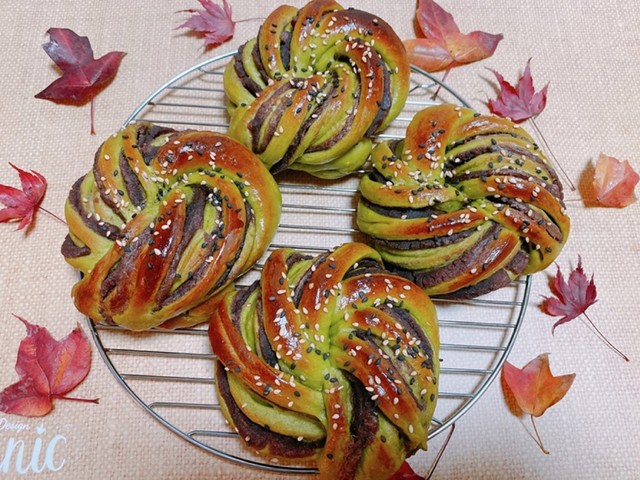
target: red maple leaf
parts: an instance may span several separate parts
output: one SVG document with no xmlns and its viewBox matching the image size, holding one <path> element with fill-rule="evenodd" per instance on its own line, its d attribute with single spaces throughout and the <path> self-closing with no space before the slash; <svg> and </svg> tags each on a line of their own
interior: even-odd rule
<svg viewBox="0 0 640 480">
<path fill-rule="evenodd" d="M 62 28 L 52 28 L 47 31 L 51 40 L 42 46 L 45 51 L 62 72 L 62 76 L 54 81 L 34 97 L 49 100 L 56 103 L 82 105 L 91 102 L 91 133 L 94 134 L 93 99 L 114 79 L 121 61 L 126 53 L 116 51 L 108 53 L 96 60 L 93 55 L 93 51 L 88 38 L 79 36 L 70 29 Z"/>
<path fill-rule="evenodd" d="M 583 269 L 580 255 L 577 267 L 570 272 L 568 281 L 566 281 L 559 267 L 557 267 L 557 272 L 551 283 L 551 293 L 556 297 L 542 297 L 545 299 L 542 305 L 542 310 L 549 315 L 562 317 L 552 326 L 552 334 L 557 326 L 567 323 L 582 315 L 587 320 L 588 324 L 599 338 L 626 361 L 630 361 L 622 352 L 612 345 L 595 325 L 586 313 L 587 309 L 597 301 L 597 292 L 593 274 L 588 281 Z"/>
<path fill-rule="evenodd" d="M 404 42 L 408 53 L 410 62 L 428 72 L 448 71 L 456 67 L 478 61 L 491 56 L 495 51 L 499 42 L 504 38 L 501 34 L 495 35 L 480 31 L 475 31 L 468 34 L 461 33 L 452 15 L 445 10 L 432 0 L 419 0 L 415 18 L 419 38 L 408 40 Z"/>
<path fill-rule="evenodd" d="M 593 185 L 597 201 L 603 206 L 620 208 L 628 206 L 635 201 L 634 190 L 640 178 L 637 172 L 635 172 L 627 160 L 623 162 L 613 157 L 601 153 L 596 162 Z"/>
<path fill-rule="evenodd" d="M 506 385 L 512 394 L 518 406 L 524 414 L 529 414 L 536 436 L 538 445 L 544 453 L 549 453 L 544 447 L 538 433 L 534 418 L 542 416 L 546 410 L 561 400 L 569 390 L 575 378 L 575 374 L 552 376 L 549 366 L 548 353 L 540 355 L 531 361 L 524 368 L 519 369 L 506 361 L 502 370 L 503 387 Z"/>
<path fill-rule="evenodd" d="M 498 80 L 500 87 L 500 91 L 496 100 L 489 100 L 488 105 L 491 112 L 497 115 L 510 118 L 514 122 L 519 123 L 536 116 L 543 111 L 546 105 L 548 84 L 539 92 L 535 92 L 530 69 L 530 60 L 529 60 L 522 75 L 515 86 L 506 81 L 502 75 L 495 70 L 491 70 Z"/>
<path fill-rule="evenodd" d="M 9 186 L 0 184 L 0 202 L 7 207 L 0 210 L 0 223 L 15 221 L 19 221 L 18 230 L 20 230 L 31 225 L 36 211 L 40 206 L 46 191 L 47 185 L 46 179 L 39 173 L 34 171 L 27 172 L 10 163 L 10 164 L 18 173 L 22 186 L 22 190 Z"/>
<path fill-rule="evenodd" d="M 232 10 L 227 0 L 223 0 L 223 7 L 215 4 L 210 0 L 199 0 L 204 10 L 190 9 L 179 11 L 182 12 L 192 13 L 191 17 L 177 28 L 188 28 L 204 39 L 204 44 L 205 48 L 214 48 L 229 40 L 233 37 L 236 23 L 232 18 Z"/>
<path fill-rule="evenodd" d="M 562 316 L 553 326 L 553 333 L 556 327 L 572 320 L 585 313 L 587 309 L 597 301 L 597 293 L 593 275 L 589 281 L 586 276 L 582 267 L 581 258 L 579 256 L 577 268 L 571 272 L 567 283 L 559 267 L 557 267 L 557 272 L 551 284 L 551 288 L 552 294 L 557 298 L 546 297 L 542 307 L 544 312 L 552 316 Z"/>
<path fill-rule="evenodd" d="M 406 460 L 401 466 L 399 470 L 391 476 L 389 480 L 424 480 L 424 478 L 415 473 L 415 472 Z"/>
<path fill-rule="evenodd" d="M 91 349 L 88 341 L 79 325 L 68 335 L 60 341 L 55 340 L 46 328 L 32 324 L 20 317 L 16 317 L 27 327 L 27 335 L 20 343 L 15 369 L 20 378 L 17 382 L 4 389 L 0 394 L 0 411 L 29 417 L 44 416 L 53 409 L 53 398 L 98 403 L 97 399 L 90 400 L 66 397 L 68 393 L 84 380 L 89 371 L 91 363 Z"/>
</svg>

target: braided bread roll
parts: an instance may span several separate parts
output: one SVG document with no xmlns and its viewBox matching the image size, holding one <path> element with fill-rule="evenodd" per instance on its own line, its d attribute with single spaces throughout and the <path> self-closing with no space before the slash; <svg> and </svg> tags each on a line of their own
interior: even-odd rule
<svg viewBox="0 0 640 480">
<path fill-rule="evenodd" d="M 417 114 L 408 127 L 405 140 L 379 144 L 372 153 L 373 173 L 364 176 L 359 186 L 361 197 L 357 210 L 357 226 L 368 235 L 390 269 L 413 280 L 430 294 L 464 298 L 474 297 L 505 286 L 520 274 L 530 274 L 544 269 L 557 257 L 568 237 L 570 224 L 563 202 L 562 186 L 554 170 L 529 134 L 508 120 L 480 114 L 468 109 L 446 104 L 425 109 Z"/>
<path fill-rule="evenodd" d="M 208 320 L 214 301 L 213 296 L 255 263 L 266 250 L 277 227 L 280 210 L 280 192 L 274 180 L 261 162 L 248 149 L 226 136 L 212 132 L 190 131 L 178 132 L 147 123 L 134 123 L 106 140 L 96 153 L 93 169 L 73 185 L 64 210 L 70 230 L 61 250 L 68 262 L 83 273 L 83 277 L 73 288 L 72 293 L 77 309 L 95 321 L 120 325 L 132 330 L 141 330 L 156 326 L 171 328 L 189 326 Z"/>
<path fill-rule="evenodd" d="M 273 173 L 289 168 L 305 171 L 322 178 L 337 178 L 357 170 L 367 159 L 371 150 L 370 136 L 386 128 L 403 108 L 408 93 L 409 79 L 409 65 L 403 44 L 389 25 L 374 15 L 358 10 L 346 10 L 333 0 L 313 0 L 301 9 L 282 5 L 269 15 L 261 27 L 257 37 L 244 44 L 227 67 L 224 76 L 224 88 L 229 100 L 231 119 L 229 134 L 255 152 Z"/>
<path fill-rule="evenodd" d="M 209 333 L 213 350 L 217 356 L 216 385 L 223 413 L 249 446 L 270 459 L 314 460 L 323 479 L 384 479 L 396 472 L 408 454 L 426 446 L 427 434 L 436 402 L 439 367 L 439 339 L 435 308 L 425 293 L 410 281 L 386 272 L 376 251 L 361 243 L 350 243 L 314 259 L 290 249 L 275 250 L 267 260 L 259 282 L 226 295 L 211 319 Z"/>
</svg>

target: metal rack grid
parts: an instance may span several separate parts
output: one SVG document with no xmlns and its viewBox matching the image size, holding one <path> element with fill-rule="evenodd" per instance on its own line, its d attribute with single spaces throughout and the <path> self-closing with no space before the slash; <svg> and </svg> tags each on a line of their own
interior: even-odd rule
<svg viewBox="0 0 640 480">
<path fill-rule="evenodd" d="M 101 356 L 112 373 L 134 400 L 154 418 L 176 434 L 206 451 L 242 465 L 281 472 L 316 473 L 316 469 L 303 465 L 281 465 L 269 463 L 246 449 L 225 422 L 216 399 L 213 363 L 215 356 L 211 351 L 205 326 L 174 330 L 155 329 L 142 333 L 132 333 L 121 328 L 89 322 L 90 329 Z M 516 338 L 526 311 L 530 289 L 530 277 L 526 277 L 501 290 L 477 299 L 462 301 L 433 300 L 438 311 L 441 340 L 441 370 L 439 398 L 429 437 L 434 437 L 460 418 L 481 396 L 497 376 Z M 358 180 L 363 171 L 339 181 L 325 181 L 286 171 L 277 177 L 283 196 L 282 216 L 278 231 L 265 257 L 275 248 L 290 247 L 312 254 L 317 254 L 342 243 L 361 239 L 354 224 Z M 231 52 L 208 60 L 185 71 L 160 87 L 141 103 L 124 124 L 141 119 L 178 128 L 195 128 L 226 131 L 227 123 L 222 74 Z M 400 138 L 416 111 L 442 101 L 468 106 L 461 97 L 434 77 L 417 68 L 412 68 L 410 96 L 402 113 L 378 139 Z M 262 266 L 261 261 L 239 281 L 248 284 L 258 277 Z"/>
</svg>

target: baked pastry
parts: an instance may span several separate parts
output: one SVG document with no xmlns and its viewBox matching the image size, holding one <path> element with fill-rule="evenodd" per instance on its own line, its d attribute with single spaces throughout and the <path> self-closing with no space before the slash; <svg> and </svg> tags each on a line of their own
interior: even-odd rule
<svg viewBox="0 0 640 480">
<path fill-rule="evenodd" d="M 179 132 L 147 123 L 134 123 L 106 140 L 96 153 L 93 169 L 73 185 L 64 210 L 70 231 L 61 249 L 68 262 L 84 275 L 71 292 L 78 310 L 95 321 L 119 325 L 132 330 L 141 330 L 156 326 L 169 327 L 190 326 L 208 320 L 214 301 L 213 296 L 256 262 L 266 250 L 277 227 L 280 211 L 280 193 L 277 185 L 262 163 L 249 150 L 227 136 L 212 132 L 194 131 Z"/>
<path fill-rule="evenodd" d="M 223 413 L 249 447 L 270 459 L 315 462 L 322 479 L 386 479 L 397 471 L 407 455 L 426 447 L 427 433 L 436 403 L 439 366 L 439 340 L 435 309 L 428 296 L 412 282 L 386 272 L 376 251 L 361 243 L 349 243 L 314 259 L 288 248 L 274 251 L 266 262 L 259 281 L 249 287 L 239 288 L 224 297 L 210 321 L 209 333 L 213 351 L 217 355 L 216 386 Z"/>
<path fill-rule="evenodd" d="M 371 136 L 387 127 L 403 108 L 408 92 L 410 70 L 405 48 L 391 27 L 376 15 L 353 9 L 346 10 L 333 0 L 313 0 L 300 9 L 286 5 L 280 6 L 267 17 L 256 37 L 242 46 L 227 67 L 224 76 L 224 88 L 228 98 L 231 121 L 229 133 L 259 156 L 273 173 L 289 168 L 305 171 L 322 178 L 338 178 L 356 170 L 367 160 L 371 149 Z"/>
<path fill-rule="evenodd" d="M 520 274 L 529 274 L 545 269 L 557 256 L 568 238 L 570 222 L 564 207 L 562 186 L 553 168 L 528 133 L 507 119 L 479 114 L 469 109 L 446 104 L 428 108 L 418 113 L 407 128 L 406 139 L 378 144 L 372 154 L 373 171 L 362 178 L 359 187 L 361 195 L 357 210 L 357 227 L 367 235 L 390 269 L 413 280 L 429 294 L 462 298 L 474 297 L 505 286 Z"/>
</svg>

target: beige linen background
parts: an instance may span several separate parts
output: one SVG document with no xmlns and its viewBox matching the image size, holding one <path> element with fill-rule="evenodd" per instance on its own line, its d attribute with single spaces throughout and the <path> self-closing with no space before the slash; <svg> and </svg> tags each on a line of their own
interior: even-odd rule
<svg viewBox="0 0 640 480">
<path fill-rule="evenodd" d="M 580 200 L 588 191 L 566 191 L 573 234 L 558 261 L 565 271 L 581 254 L 587 271 L 595 273 L 600 301 L 589 311 L 601 329 L 632 359 L 627 365 L 602 345 L 580 322 L 564 326 L 551 336 L 552 319 L 539 312 L 541 295 L 548 293 L 548 273 L 535 277 L 528 313 L 510 360 L 519 367 L 540 353 L 551 352 L 552 371 L 556 374 L 576 372 L 575 384 L 565 399 L 539 419 L 538 426 L 551 455 L 543 455 L 527 433 L 530 424 L 510 414 L 497 381 L 459 423 L 434 478 L 538 479 L 637 478 L 640 470 L 639 436 L 640 335 L 637 301 L 640 249 L 639 204 L 620 210 L 596 208 Z M 0 97 L 0 183 L 17 185 L 17 177 L 7 162 L 40 171 L 50 183 L 43 206 L 60 214 L 71 183 L 90 168 L 94 152 L 104 137 L 116 130 L 140 102 L 166 80 L 213 54 L 231 51 L 257 31 L 259 19 L 238 23 L 234 39 L 212 52 L 203 52 L 200 41 L 174 29 L 187 17 L 177 11 L 198 6 L 196 0 L 126 1 L 3 0 Z M 601 151 L 629 161 L 640 171 L 640 101 L 636 90 L 640 71 L 640 8 L 636 1 L 471 0 L 463 2 L 441 0 L 441 5 L 453 13 L 463 31 L 482 30 L 505 35 L 493 58 L 453 71 L 447 82 L 481 111 L 494 92 L 493 76 L 485 67 L 495 68 L 514 81 L 530 57 L 537 88 L 550 81 L 548 107 L 537 123 L 575 184 L 585 184 L 583 174 Z M 204 453 L 170 432 L 141 410 L 112 377 L 92 345 L 95 352 L 91 374 L 72 395 L 100 399 L 99 405 L 58 401 L 52 414 L 40 420 L 0 414 L 0 462 L 11 439 L 23 441 L 27 458 L 39 438 L 45 442 L 61 434 L 54 464 L 58 472 L 43 472 L 38 478 L 294 478 L 240 467 Z M 74 309 L 69 293 L 77 275 L 63 260 L 58 250 L 66 232 L 63 225 L 41 212 L 32 230 L 26 235 L 11 225 L 0 225 L 0 387 L 15 382 L 14 359 L 25 328 L 10 314 L 14 313 L 46 327 L 58 338 L 85 320 Z M 41 47 L 49 27 L 66 27 L 90 38 L 97 57 L 113 49 L 127 52 L 115 82 L 95 100 L 97 136 L 89 135 L 89 107 L 76 108 L 34 99 L 35 95 L 58 76 Z M 402 38 L 413 37 L 414 1 L 346 1 L 342 4 L 376 12 L 395 27 Z M 230 0 L 236 20 L 263 17 L 279 2 L 263 0 Z M 423 473 L 443 439 L 435 438 L 430 454 L 421 454 L 415 464 Z M 0 467 L 0 476 L 18 477 L 14 463 Z M 19 433 L 8 428 L 20 423 L 29 428 Z"/>
</svg>

